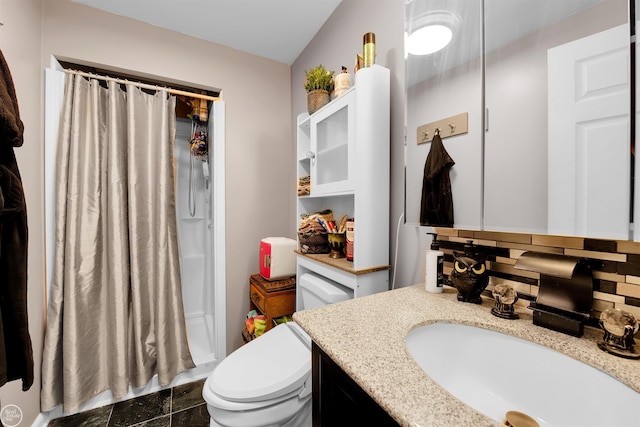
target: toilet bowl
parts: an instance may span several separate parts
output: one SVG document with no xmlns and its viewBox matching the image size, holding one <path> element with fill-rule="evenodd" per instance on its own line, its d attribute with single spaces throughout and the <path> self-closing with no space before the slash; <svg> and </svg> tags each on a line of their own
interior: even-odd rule
<svg viewBox="0 0 640 427">
<path fill-rule="evenodd" d="M 207 379 L 203 389 L 203 397 L 207 403 L 211 427 L 300 427 L 311 426 L 311 338 L 294 322 L 288 322 L 274 328 L 236 350 L 221 362 Z M 302 304 L 305 309 L 333 303 L 353 298 L 353 292 L 330 280 L 308 273 L 298 278 L 298 289 L 301 293 Z"/>
</svg>

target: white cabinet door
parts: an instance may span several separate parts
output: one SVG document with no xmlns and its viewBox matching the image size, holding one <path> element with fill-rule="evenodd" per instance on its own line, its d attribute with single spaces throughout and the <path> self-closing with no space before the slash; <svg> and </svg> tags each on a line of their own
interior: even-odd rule
<svg viewBox="0 0 640 427">
<path fill-rule="evenodd" d="M 549 109 L 548 154 L 549 233 L 560 235 L 586 235 L 595 237 L 628 239 L 630 216 L 630 83 L 629 50 L 630 38 L 628 25 L 624 25 L 548 50 L 549 79 L 548 84 Z"/>
<path fill-rule="evenodd" d="M 310 117 L 310 142 L 311 172 L 311 196 L 317 196 L 348 192 L 354 190 L 352 165 L 354 160 L 354 112 L 354 92 L 350 91 L 338 98 Z"/>
</svg>

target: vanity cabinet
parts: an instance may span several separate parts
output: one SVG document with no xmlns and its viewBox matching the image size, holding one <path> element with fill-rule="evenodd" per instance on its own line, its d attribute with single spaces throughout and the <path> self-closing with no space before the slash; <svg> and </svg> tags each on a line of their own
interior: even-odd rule
<svg viewBox="0 0 640 427">
<path fill-rule="evenodd" d="M 350 377 L 314 342 L 312 346 L 313 422 L 313 427 L 347 425 L 351 426 L 366 425 L 382 427 L 400 425 L 383 409 Z"/>
<path fill-rule="evenodd" d="M 355 220 L 353 262 L 343 259 L 330 259 L 328 254 L 310 255 L 297 252 L 297 278 L 308 271 L 332 280 L 351 290 L 356 297 L 389 290 L 389 209 L 390 165 L 390 71 L 384 67 L 375 65 L 360 70 L 355 74 L 355 85 L 342 95 L 311 115 L 304 113 L 297 117 L 297 177 L 310 176 L 310 194 L 297 197 L 297 229 L 301 215 L 331 209 L 336 220 L 345 215 Z M 300 292 L 297 303 L 300 308 Z"/>
</svg>

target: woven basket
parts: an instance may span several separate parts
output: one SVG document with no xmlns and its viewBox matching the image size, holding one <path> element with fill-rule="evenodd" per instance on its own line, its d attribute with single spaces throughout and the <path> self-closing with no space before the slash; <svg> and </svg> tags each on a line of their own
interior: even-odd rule
<svg viewBox="0 0 640 427">
<path fill-rule="evenodd" d="M 308 92 L 307 103 L 308 108 L 308 112 L 310 115 L 314 113 L 325 105 L 330 101 L 330 96 L 327 90 L 318 89 Z"/>
<path fill-rule="evenodd" d="M 311 254 L 327 254 L 331 252 L 331 247 L 328 241 L 327 233 L 312 233 L 306 232 L 304 233 L 298 233 L 300 250 L 302 253 Z"/>
</svg>

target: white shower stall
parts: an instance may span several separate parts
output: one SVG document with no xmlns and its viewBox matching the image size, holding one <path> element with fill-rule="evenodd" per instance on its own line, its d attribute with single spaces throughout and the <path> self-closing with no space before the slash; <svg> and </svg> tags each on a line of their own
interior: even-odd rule
<svg viewBox="0 0 640 427">
<path fill-rule="evenodd" d="M 193 158 L 190 150 L 191 122 L 183 119 L 176 119 L 175 167 L 176 175 L 176 205 L 180 251 L 182 290 L 189 345 L 195 368 L 179 374 L 170 386 L 177 385 L 205 378 L 226 355 L 225 236 L 224 192 L 225 186 L 225 158 L 224 101 L 213 101 L 211 105 L 207 130 L 208 140 L 208 155 L 206 161 Z M 59 63 L 52 57 L 52 67 L 45 70 L 45 190 L 46 222 L 46 283 L 48 296 L 53 271 L 55 216 L 55 167 L 58 125 L 64 91 L 65 74 Z M 123 400 L 157 391 L 161 388 L 155 375 L 150 382 L 143 387 L 130 390 Z M 96 396 L 83 406 L 82 411 L 113 403 L 112 394 L 108 391 Z M 48 413 L 40 414 L 34 425 L 46 425 L 49 420 L 63 415 L 60 406 Z"/>
<path fill-rule="evenodd" d="M 213 224 L 214 195 L 212 185 L 212 161 L 213 153 L 209 151 L 208 160 L 195 159 L 190 150 L 191 132 L 191 122 L 183 119 L 178 119 L 176 123 L 176 205 L 180 251 L 181 274 L 183 287 L 183 299 L 190 350 L 195 364 L 199 367 L 215 361 L 215 323 L 213 302 L 215 298 L 214 287 L 209 285 L 214 284 L 215 265 L 211 262 L 215 249 Z M 207 132 L 210 151 L 215 143 L 210 132 L 215 130 L 215 121 Z"/>
</svg>

